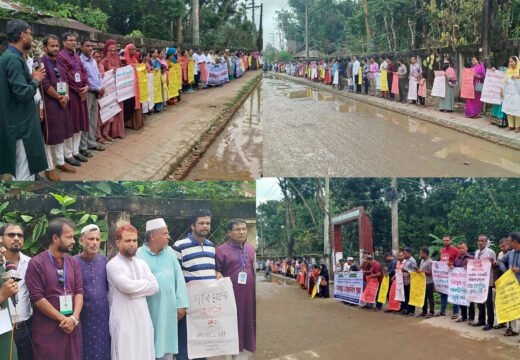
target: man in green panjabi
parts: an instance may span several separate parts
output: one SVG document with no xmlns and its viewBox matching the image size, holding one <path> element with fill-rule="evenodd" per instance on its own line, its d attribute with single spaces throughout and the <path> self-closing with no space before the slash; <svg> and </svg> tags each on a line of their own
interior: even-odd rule
<svg viewBox="0 0 520 360">
<path fill-rule="evenodd" d="M 184 317 L 189 306 L 188 293 L 182 270 L 174 250 L 168 246 L 170 238 L 167 226 L 163 218 L 149 220 L 146 224 L 145 244 L 137 250 L 136 257 L 145 261 L 149 266 L 159 285 L 159 291 L 154 295 L 147 298 L 148 305 L 154 328 L 154 335 L 155 355 L 156 359 L 167 360 L 173 359 L 174 355 L 178 353 L 178 329 L 177 322 Z"/>
<path fill-rule="evenodd" d="M 35 69 L 31 75 L 23 55 L 30 51 L 32 43 L 32 31 L 30 26 L 24 21 L 16 19 L 8 22 L 6 28 L 7 38 L 9 45 L 0 58 L 0 134 L 2 134 L 2 141 L 0 141 L 0 174 L 13 174 L 16 180 L 34 180 L 33 175 L 48 168 L 39 116 L 39 110 L 34 100 L 37 90 L 45 76 L 45 69 Z"/>
<path fill-rule="evenodd" d="M 9 312 L 8 299 L 18 293 L 19 289 L 17 283 L 11 279 L 4 282 L 2 275 L 5 273 L 4 260 L 4 253 L 5 249 L 2 242 L 0 240 L 0 359 L 18 360 L 16 345 L 12 336 L 12 330 L 2 333 L 2 330 L 9 325 L 12 327 L 11 322 L 11 317 Z"/>
</svg>

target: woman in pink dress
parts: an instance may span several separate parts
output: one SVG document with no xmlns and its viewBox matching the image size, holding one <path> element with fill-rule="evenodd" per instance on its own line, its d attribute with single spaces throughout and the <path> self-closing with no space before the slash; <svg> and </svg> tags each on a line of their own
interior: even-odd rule
<svg viewBox="0 0 520 360">
<path fill-rule="evenodd" d="M 481 93 L 481 86 L 478 92 L 476 87 L 474 99 L 466 99 L 465 116 L 471 118 L 475 118 L 479 117 L 482 112 L 482 102 L 480 101 Z M 486 71 L 484 65 L 480 63 L 479 57 L 472 57 L 472 68 L 474 69 L 474 73 L 473 86 L 475 87 L 479 84 L 483 84 Z"/>
<path fill-rule="evenodd" d="M 424 106 L 425 106 L 425 102 L 427 94 L 426 73 L 427 72 L 423 72 L 418 75 L 418 82 L 419 86 L 418 91 L 418 101 L 419 105 Z"/>
</svg>

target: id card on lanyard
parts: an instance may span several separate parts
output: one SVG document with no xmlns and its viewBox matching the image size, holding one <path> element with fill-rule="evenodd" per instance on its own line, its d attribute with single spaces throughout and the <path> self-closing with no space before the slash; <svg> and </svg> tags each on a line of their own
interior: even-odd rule
<svg viewBox="0 0 520 360">
<path fill-rule="evenodd" d="M 238 284 L 244 285 L 247 284 L 247 273 L 244 271 L 247 263 L 247 254 L 244 248 L 242 251 L 239 250 L 241 254 L 241 272 L 239 272 L 238 277 Z"/>
<path fill-rule="evenodd" d="M 66 284 L 66 278 L 67 274 L 66 261 L 64 257 L 63 259 L 63 295 L 59 296 L 59 300 L 60 306 L 59 310 L 61 314 L 65 315 L 69 315 L 73 313 L 73 306 L 72 295 L 67 295 Z M 58 267 L 49 251 L 47 251 L 48 255 L 56 270 L 59 279 L 60 275 Z"/>
</svg>

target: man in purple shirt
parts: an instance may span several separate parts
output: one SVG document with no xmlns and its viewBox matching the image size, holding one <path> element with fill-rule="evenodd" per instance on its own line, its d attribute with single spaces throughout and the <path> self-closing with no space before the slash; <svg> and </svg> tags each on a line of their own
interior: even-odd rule
<svg viewBox="0 0 520 360">
<path fill-rule="evenodd" d="M 87 39 L 81 41 L 81 49 L 82 53 L 80 56 L 81 61 L 86 71 L 88 84 L 87 101 L 88 117 L 89 121 L 88 132 L 82 132 L 80 146 L 80 153 L 87 157 L 93 157 L 92 153 L 87 150 L 105 151 L 105 148 L 97 143 L 96 138 L 96 133 L 98 124 L 99 108 L 98 99 L 102 97 L 105 91 L 102 85 L 102 80 L 97 63 L 92 57 L 93 49 L 93 43 Z"/>
<path fill-rule="evenodd" d="M 417 63 L 417 60 L 415 56 L 410 57 L 410 64 L 409 79 L 414 78 L 416 82 L 417 90 L 418 91 L 419 84 L 418 83 L 418 75 L 422 73 L 422 69 L 420 65 L 420 64 Z M 412 100 L 412 104 L 417 104 L 417 100 Z"/>
<path fill-rule="evenodd" d="M 462 317 L 457 320 L 459 309 L 459 305 L 453 304 L 453 314 L 452 319 L 457 319 L 456 322 L 463 322 L 469 320 L 469 325 L 473 324 L 475 313 L 475 304 L 471 302 L 469 306 L 465 306 L 461 305 L 460 308 Z M 458 246 L 459 252 L 459 256 L 455 259 L 452 267 L 461 267 L 466 268 L 468 260 L 475 258 L 468 253 L 468 248 L 466 243 L 462 242 Z M 468 317 L 468 308 L 469 310 L 469 319 Z"/>
</svg>

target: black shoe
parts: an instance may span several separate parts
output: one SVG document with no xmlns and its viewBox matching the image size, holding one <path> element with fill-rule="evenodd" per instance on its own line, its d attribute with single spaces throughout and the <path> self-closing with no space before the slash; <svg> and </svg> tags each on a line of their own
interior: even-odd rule
<svg viewBox="0 0 520 360">
<path fill-rule="evenodd" d="M 80 150 L 79 153 L 85 157 L 90 158 L 92 158 L 94 156 L 90 151 L 86 150 Z"/>
<path fill-rule="evenodd" d="M 476 327 L 484 326 L 485 324 L 486 323 L 478 322 L 476 323 L 475 323 L 471 326 Z"/>
<path fill-rule="evenodd" d="M 90 147 L 87 149 L 91 150 L 100 151 L 105 151 L 105 147 L 101 146 L 102 145 L 98 145 L 94 147 Z"/>
<path fill-rule="evenodd" d="M 77 154 L 75 154 L 74 157 L 76 160 L 83 162 L 88 162 L 88 158 L 79 153 Z"/>
<path fill-rule="evenodd" d="M 69 158 L 65 158 L 65 162 L 69 164 L 70 165 L 78 167 L 82 166 L 81 165 L 81 163 L 73 157 Z"/>
<path fill-rule="evenodd" d="M 493 330 L 493 326 L 489 324 L 486 324 L 483 328 L 482 330 L 487 331 L 491 330 L 492 328 Z"/>
</svg>

